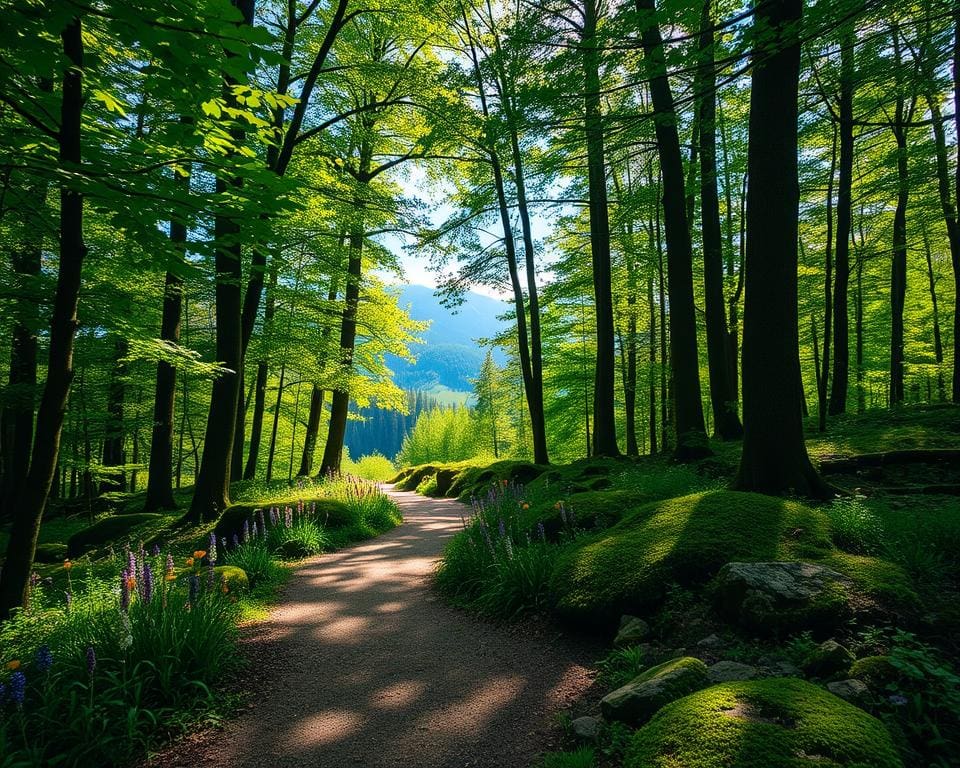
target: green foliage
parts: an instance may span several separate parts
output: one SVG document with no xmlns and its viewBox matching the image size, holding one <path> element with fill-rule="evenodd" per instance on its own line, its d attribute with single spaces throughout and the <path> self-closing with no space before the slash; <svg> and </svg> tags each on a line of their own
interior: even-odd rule
<svg viewBox="0 0 960 768">
<path fill-rule="evenodd" d="M 484 451 L 472 410 L 462 407 L 440 408 L 422 413 L 413 429 L 405 439 L 396 459 L 397 466 L 408 466 L 424 464 L 430 462 L 456 462 L 474 458 Z"/>
<path fill-rule="evenodd" d="M 213 686 L 238 665 L 236 642 L 237 605 L 214 584 L 199 583 L 197 596 L 191 599 L 189 586 L 181 581 L 163 581 L 164 558 L 148 558 L 157 576 L 151 601 L 143 596 L 142 576 L 133 589 L 129 611 L 119 610 L 113 585 L 96 579 L 75 593 L 69 606 L 35 589 L 33 606 L 2 625 L 2 659 L 8 670 L 12 662 L 20 662 L 16 672 L 5 671 L 3 681 L 10 692 L 12 676 L 20 671 L 27 680 L 22 706 L 7 698 L 0 707 L 0 740 L 6 765 L 115 766 L 140 757 L 179 723 L 181 727 L 201 717 L 215 718 L 227 701 L 215 695 Z"/>
<path fill-rule="evenodd" d="M 889 735 L 881 723 L 866 713 L 809 683 L 791 678 L 721 684 L 701 691 L 667 705 L 636 733 L 624 762 L 625 768 L 666 768 L 680 764 L 687 768 L 714 768 L 721 765 L 731 768 L 799 768 L 809 762 L 806 756 L 817 755 L 819 763 L 832 768 L 903 768 Z"/>
<path fill-rule="evenodd" d="M 597 681 L 603 688 L 614 689 L 621 687 L 635 678 L 648 666 L 647 653 L 637 645 L 612 650 L 604 659 L 597 663 L 598 672 Z"/>
<path fill-rule="evenodd" d="M 125 537 L 131 537 L 138 534 L 144 536 L 152 529 L 165 522 L 164 516 L 152 513 L 138 513 L 112 516 L 105 518 L 82 530 L 72 535 L 67 543 L 68 553 L 72 558 L 84 553 L 93 548 L 101 547 L 109 543 L 116 542 Z"/>
<path fill-rule="evenodd" d="M 894 636 L 888 662 L 896 674 L 896 679 L 886 685 L 886 696 L 880 699 L 879 710 L 885 719 L 898 727 L 906 736 L 911 764 L 920 764 L 946 768 L 955 762 L 957 745 L 960 741 L 960 672 L 935 649 L 920 641 L 912 634 L 900 631 Z"/>
<path fill-rule="evenodd" d="M 359 457 L 356 462 L 352 462 L 343 469 L 349 474 L 353 474 L 368 481 L 386 482 L 396 474 L 396 469 L 393 463 L 379 452 Z"/>
<path fill-rule="evenodd" d="M 568 752 L 553 752 L 544 754 L 537 764 L 537 768 L 593 768 L 596 764 L 595 749 L 588 747 L 582 747 L 574 751 Z"/>
<path fill-rule="evenodd" d="M 294 521 L 290 527 L 283 525 L 278 525 L 271 528 L 267 537 L 267 545 L 273 553 L 278 554 L 285 559 L 299 559 L 318 554 L 330 546 L 330 537 L 321 525 L 310 519 L 300 517 Z"/>
<path fill-rule="evenodd" d="M 271 585 L 279 584 L 284 579 L 284 569 L 272 556 L 270 547 L 261 539 L 256 539 L 241 544 L 237 547 L 229 551 L 225 559 L 227 565 L 238 567 L 246 573 L 252 588 L 260 588 Z"/>
<path fill-rule="evenodd" d="M 881 553 L 884 545 L 884 531 L 882 522 L 857 498 L 839 498 L 834 500 L 825 508 L 831 524 L 831 536 L 834 542 L 839 548 L 852 553 L 872 555 Z"/>
</svg>

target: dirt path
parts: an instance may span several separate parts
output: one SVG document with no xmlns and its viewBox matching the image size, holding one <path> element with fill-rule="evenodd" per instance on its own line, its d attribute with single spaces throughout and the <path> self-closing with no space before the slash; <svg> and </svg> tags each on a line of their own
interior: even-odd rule
<svg viewBox="0 0 960 768">
<path fill-rule="evenodd" d="M 303 767 L 506 768 L 527 766 L 556 733 L 553 715 L 589 687 L 590 678 L 583 664 L 595 659 L 596 651 L 559 636 L 555 629 L 537 633 L 493 626 L 443 604 L 431 589 L 429 577 L 445 543 L 461 526 L 459 505 L 451 500 L 430 500 L 411 493 L 391 492 L 404 514 L 405 524 L 378 539 L 305 562 L 295 573 L 271 617 L 248 642 L 256 663 L 250 683 L 256 695 L 249 709 L 223 729 L 189 738 L 152 762 L 152 766 Z"/>
</svg>

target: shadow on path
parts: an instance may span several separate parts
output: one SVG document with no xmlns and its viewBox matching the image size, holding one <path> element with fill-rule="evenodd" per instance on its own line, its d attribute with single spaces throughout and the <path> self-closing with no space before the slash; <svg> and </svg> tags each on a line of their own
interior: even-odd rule
<svg viewBox="0 0 960 768">
<path fill-rule="evenodd" d="M 446 541 L 460 529 L 460 507 L 456 501 L 427 499 L 412 493 L 389 491 L 403 512 L 405 524 L 377 539 L 304 562 L 294 574 L 276 609 L 248 640 L 255 663 L 252 685 L 259 694 L 247 710 L 221 730 L 188 738 L 151 762 L 152 766 L 222 766 L 226 768 L 306 767 L 505 768 L 527 766 L 555 728 L 552 716 L 588 688 L 591 681 L 585 666 L 597 651 L 552 635 L 535 636 L 485 623 L 443 604 L 431 589 L 430 576 Z"/>
</svg>

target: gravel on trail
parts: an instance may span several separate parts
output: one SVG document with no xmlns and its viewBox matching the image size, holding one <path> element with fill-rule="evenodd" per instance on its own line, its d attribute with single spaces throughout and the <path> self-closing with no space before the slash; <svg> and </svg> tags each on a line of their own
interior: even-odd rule
<svg viewBox="0 0 960 768">
<path fill-rule="evenodd" d="M 150 760 L 149 767 L 297 768 L 524 768 L 543 750 L 559 748 L 556 715 L 582 696 L 593 681 L 588 665 L 601 653 L 597 645 L 566 636 L 550 625 L 495 625 L 444 604 L 431 587 L 431 574 L 447 540 L 460 529 L 463 507 L 453 500 L 427 498 L 387 488 L 406 519 L 401 526 L 374 540 L 304 561 L 295 571 L 268 620 L 244 632 L 244 653 L 252 662 L 242 683 L 253 694 L 246 709 L 224 726 L 185 737 Z"/>
</svg>

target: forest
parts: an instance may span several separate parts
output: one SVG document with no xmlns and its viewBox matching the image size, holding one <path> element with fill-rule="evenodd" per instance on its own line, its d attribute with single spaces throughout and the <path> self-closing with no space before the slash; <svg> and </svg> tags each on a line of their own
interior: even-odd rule
<svg viewBox="0 0 960 768">
<path fill-rule="evenodd" d="M 960 7 L 948 0 L 514 0 L 1 0 L 0 50 L 0 767 L 192 763 L 183 734 L 244 723 L 245 671 L 279 648 L 267 627 L 285 627 L 310 680 L 283 683 L 313 714 L 266 727 L 278 763 L 451 766 L 791 768 L 809 760 L 842 767 L 956 766 L 960 749 L 960 481 Z M 462 737 L 415 745 L 396 718 L 457 709 L 439 669 L 394 690 L 397 667 L 377 668 L 379 642 L 395 642 L 401 670 L 429 652 L 466 667 L 475 642 L 519 644 L 507 666 L 542 652 L 543 676 L 513 692 L 491 658 L 474 668 Z M 354 710 L 341 697 L 377 696 L 327 664 L 364 667 L 396 708 Z M 258 765 L 258 747 L 239 738 L 216 765 Z M 372 560 L 394 557 L 395 600 Z M 497 628 L 504 620 L 532 628 L 529 647 Z M 496 299 L 499 319 L 475 315 L 478 292 Z M 356 642 L 374 657 L 335 657 L 329 649 Z M 330 696 L 329 712 L 301 686 L 313 681 Z M 441 604 L 409 585 L 430 578 Z M 460 610 L 486 621 L 471 636 Z M 480 747 L 503 730 L 503 754 Z M 427 274 L 435 293 L 409 287 Z"/>
</svg>

